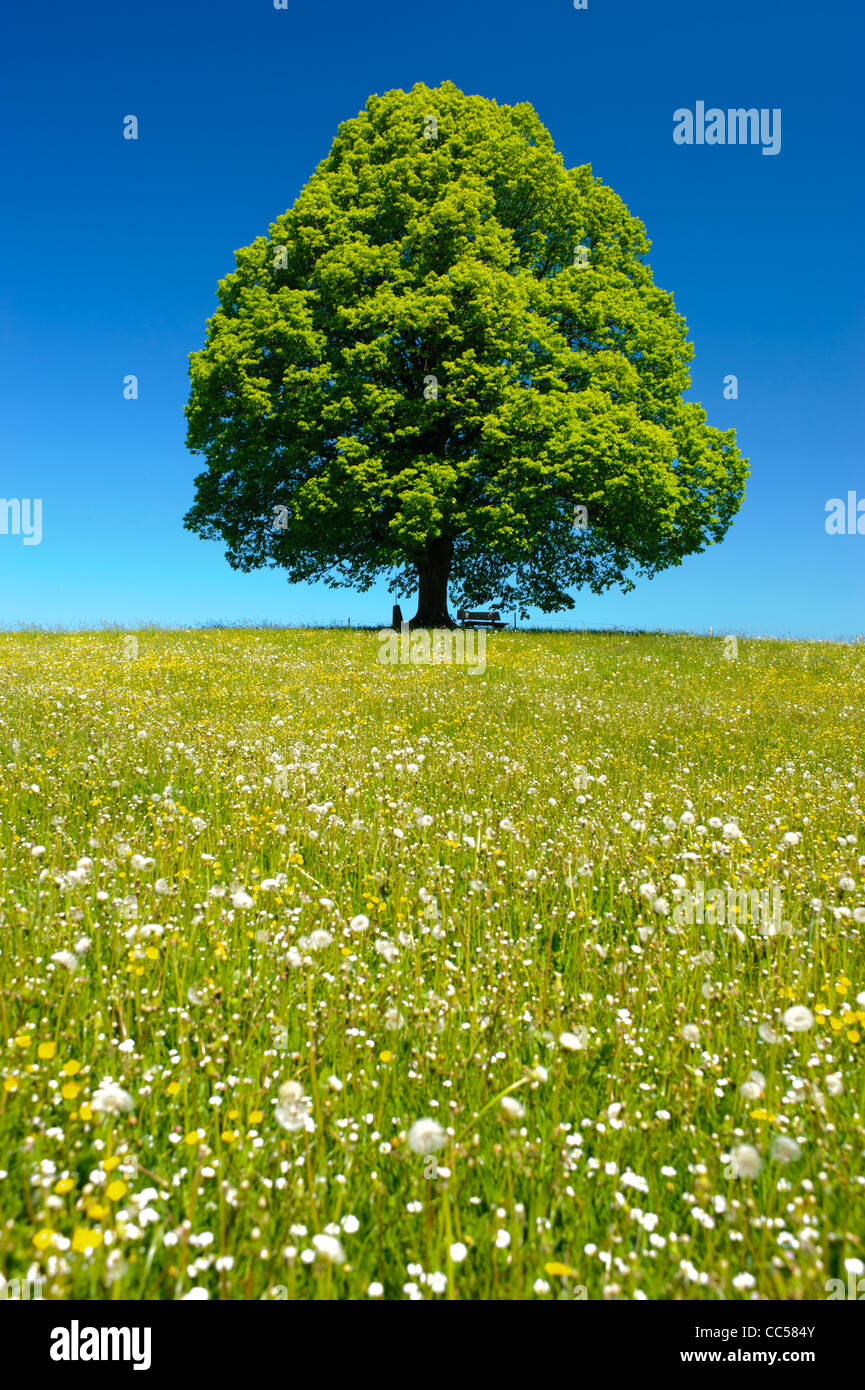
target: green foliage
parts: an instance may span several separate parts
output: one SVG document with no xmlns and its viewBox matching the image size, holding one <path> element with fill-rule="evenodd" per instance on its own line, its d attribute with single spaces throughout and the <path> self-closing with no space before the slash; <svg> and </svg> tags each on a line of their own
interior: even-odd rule
<svg viewBox="0 0 865 1390">
<path fill-rule="evenodd" d="M 319 580 L 367 589 L 379 575 L 396 573 L 396 592 L 410 593 L 433 547 L 445 545 L 457 596 L 471 604 L 493 597 L 548 612 L 573 606 L 568 587 L 632 587 L 632 573 L 653 574 L 722 539 L 742 500 L 747 469 L 731 431 L 709 427 L 701 405 L 683 402 L 692 350 L 671 295 L 652 284 L 645 228 L 587 166 L 568 170 L 531 105 L 502 106 L 446 84 L 372 96 L 358 117 L 341 124 L 331 150 L 290 209 L 250 246 L 236 253 L 237 268 L 223 280 L 203 351 L 192 354 L 188 444 L 208 458 L 185 524 L 202 536 L 223 539 L 234 567 L 283 566 L 292 581 Z M 574 530 L 574 505 L 588 507 L 589 529 Z M 282 530 L 273 524 L 276 506 L 285 506 Z"/>
</svg>

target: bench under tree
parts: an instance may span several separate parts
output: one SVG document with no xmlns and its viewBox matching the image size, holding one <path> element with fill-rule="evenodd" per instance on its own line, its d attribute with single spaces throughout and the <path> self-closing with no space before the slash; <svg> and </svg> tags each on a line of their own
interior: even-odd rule
<svg viewBox="0 0 865 1390">
<path fill-rule="evenodd" d="M 457 614 L 457 622 L 464 628 L 503 628 L 507 625 L 501 618 L 499 610 L 481 611 L 459 610 Z"/>
</svg>

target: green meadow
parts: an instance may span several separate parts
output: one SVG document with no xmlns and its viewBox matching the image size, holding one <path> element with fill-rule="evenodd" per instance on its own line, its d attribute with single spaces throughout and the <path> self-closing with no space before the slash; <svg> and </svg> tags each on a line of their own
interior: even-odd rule
<svg viewBox="0 0 865 1390">
<path fill-rule="evenodd" d="M 821 1299 L 865 1257 L 865 953 L 865 647 L 676 635 L 490 632 L 483 673 L 456 664 L 382 665 L 374 631 L 239 629 L 0 635 L 0 1272 L 5 1282 L 39 1279 L 46 1299 Z M 760 894 L 779 906 L 771 914 L 754 911 Z"/>
</svg>

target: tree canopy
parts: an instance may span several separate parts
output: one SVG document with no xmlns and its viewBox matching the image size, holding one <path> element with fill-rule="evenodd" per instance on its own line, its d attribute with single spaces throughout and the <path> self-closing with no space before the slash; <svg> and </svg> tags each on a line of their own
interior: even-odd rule
<svg viewBox="0 0 865 1390">
<path fill-rule="evenodd" d="M 185 525 L 205 538 L 222 538 L 233 567 L 282 566 L 292 582 L 315 580 L 365 590 L 384 575 L 400 597 L 419 589 L 417 625 L 446 624 L 448 597 L 470 606 L 488 601 L 547 612 L 573 608 L 572 588 L 632 587 L 636 575 L 652 575 L 722 539 L 742 502 L 747 468 L 732 431 L 711 427 L 700 404 L 684 401 L 693 350 L 671 294 L 653 284 L 645 228 L 586 165 L 569 170 L 530 103 L 505 106 L 446 84 L 372 96 L 357 117 L 340 124 L 332 148 L 289 209 L 236 258 L 236 269 L 221 281 L 204 348 L 191 355 L 187 444 L 207 458 Z"/>
</svg>

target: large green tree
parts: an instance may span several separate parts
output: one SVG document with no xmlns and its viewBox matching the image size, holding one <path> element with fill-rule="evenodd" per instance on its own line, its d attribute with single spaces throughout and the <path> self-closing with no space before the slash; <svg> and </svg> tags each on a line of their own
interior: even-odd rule
<svg viewBox="0 0 865 1390">
<path fill-rule="evenodd" d="M 282 566 L 292 581 L 318 580 L 365 589 L 385 574 L 400 597 L 420 590 L 415 625 L 448 624 L 448 596 L 472 606 L 487 600 L 549 612 L 575 606 L 568 590 L 585 584 L 595 592 L 661 571 L 722 538 L 742 501 L 747 468 L 732 431 L 710 427 L 700 404 L 683 402 L 692 350 L 671 295 L 652 284 L 645 228 L 587 166 L 568 170 L 531 104 L 503 106 L 446 84 L 372 96 L 359 116 L 340 125 L 331 149 L 289 210 L 236 258 L 236 269 L 223 280 L 203 350 L 191 355 L 188 444 L 208 460 L 185 525 L 206 538 L 223 538 L 233 567 Z"/>
</svg>

